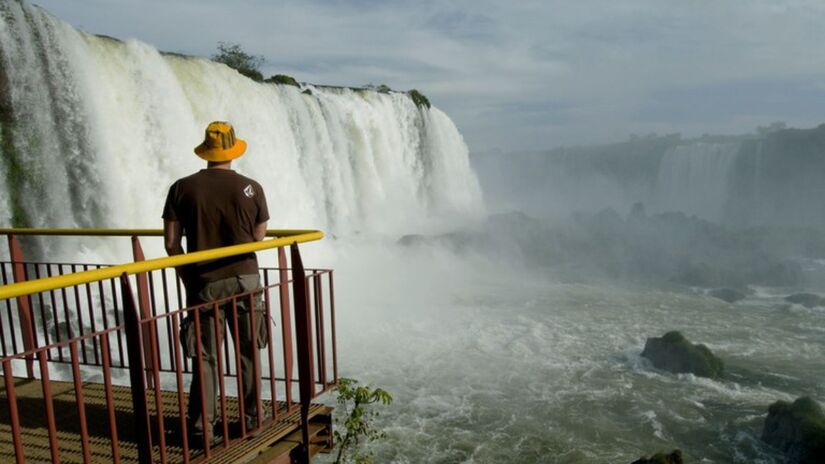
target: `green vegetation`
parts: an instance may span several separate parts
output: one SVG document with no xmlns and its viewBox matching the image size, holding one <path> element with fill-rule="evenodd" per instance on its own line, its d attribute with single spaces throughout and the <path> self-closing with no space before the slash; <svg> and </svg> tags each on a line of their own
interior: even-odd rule
<svg viewBox="0 0 825 464">
<path fill-rule="evenodd" d="M 358 386 L 358 380 L 346 378 L 339 379 L 337 402 L 345 417 L 336 419 L 336 424 L 344 429 L 344 433 L 336 429 L 333 436 L 338 444 L 338 451 L 334 464 L 350 463 L 359 464 L 369 464 L 373 462 L 373 456 L 371 452 L 360 449 L 364 443 L 384 438 L 386 434 L 373 428 L 373 420 L 381 414 L 373 406 L 377 404 L 388 405 L 392 403 L 392 396 L 385 390 L 368 386 Z"/>
<path fill-rule="evenodd" d="M 427 97 L 426 97 L 417 90 L 413 89 L 408 92 L 408 94 L 412 99 L 415 104 L 420 108 L 423 106 L 427 108 L 427 109 L 431 108 L 431 105 Z"/>
<path fill-rule="evenodd" d="M 242 50 L 239 44 L 220 42 L 218 44 L 218 52 L 212 56 L 212 60 L 218 62 L 222 63 L 236 70 L 243 75 L 248 77 L 258 82 L 263 82 L 263 77 L 259 69 L 263 62 L 263 57 L 251 55 Z"/>
<path fill-rule="evenodd" d="M 374 84 L 368 84 L 362 88 L 375 91 L 380 93 L 384 93 L 386 94 L 391 92 L 392 90 L 390 87 L 385 84 L 376 85 Z"/>
<path fill-rule="evenodd" d="M 271 83 L 286 85 L 292 85 L 290 86 L 300 87 L 299 83 L 291 76 L 283 74 L 278 74 L 272 76 L 265 81 Z"/>
<path fill-rule="evenodd" d="M 347 89 L 358 93 L 371 92 L 376 92 L 386 94 L 388 94 L 395 91 L 385 84 L 376 85 L 372 84 L 368 84 L 362 87 L 352 87 L 316 84 L 315 87 L 326 89 L 340 90 Z M 431 104 L 428 98 L 415 89 L 405 92 L 419 108 L 424 107 L 428 109 L 431 108 Z"/>
</svg>

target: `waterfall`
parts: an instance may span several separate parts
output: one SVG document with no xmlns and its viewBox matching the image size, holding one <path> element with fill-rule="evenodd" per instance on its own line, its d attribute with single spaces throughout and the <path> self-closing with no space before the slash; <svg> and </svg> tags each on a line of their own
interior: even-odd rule
<svg viewBox="0 0 825 464">
<path fill-rule="evenodd" d="M 654 191 L 654 203 L 659 211 L 678 211 L 716 221 L 724 220 L 726 204 L 730 194 L 731 176 L 733 167 L 740 149 L 740 143 L 713 143 L 695 142 L 688 144 L 678 145 L 667 150 L 660 163 Z"/>
<path fill-rule="evenodd" d="M 476 217 L 484 211 L 480 188 L 468 160 L 467 147 L 453 122 L 437 108 L 418 108 L 406 94 L 306 85 L 299 87 L 254 82 L 226 66 L 204 59 L 162 53 L 147 44 L 95 36 L 81 31 L 24 2 L 6 1 L 0 5 L 0 90 L 0 226 L 67 227 L 160 227 L 160 214 L 166 193 L 173 180 L 201 169 L 206 164 L 192 153 L 209 121 L 232 121 L 238 136 L 248 141 L 248 152 L 233 165 L 236 170 L 259 181 L 266 191 L 271 217 L 270 228 L 319 228 L 335 234 L 367 233 L 400 234 L 450 220 Z"/>
</svg>

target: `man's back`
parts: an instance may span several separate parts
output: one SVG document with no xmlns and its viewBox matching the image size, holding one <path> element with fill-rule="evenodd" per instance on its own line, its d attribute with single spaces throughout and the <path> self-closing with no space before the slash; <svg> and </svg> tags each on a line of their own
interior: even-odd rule
<svg viewBox="0 0 825 464">
<path fill-rule="evenodd" d="M 255 181 L 228 169 L 204 169 L 174 183 L 169 191 L 163 215 L 166 220 L 179 221 L 187 240 L 187 252 L 246 243 L 255 241 L 255 226 L 268 220 L 267 205 L 261 186 Z M 198 264 L 194 275 L 203 282 L 209 282 L 236 275 L 257 273 L 257 263 L 254 253 Z"/>
</svg>

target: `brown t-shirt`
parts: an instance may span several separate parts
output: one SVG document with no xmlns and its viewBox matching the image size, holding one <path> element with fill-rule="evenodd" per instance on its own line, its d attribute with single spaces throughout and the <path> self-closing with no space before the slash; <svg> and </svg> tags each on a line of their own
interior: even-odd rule
<svg viewBox="0 0 825 464">
<path fill-rule="evenodd" d="M 221 169 L 203 169 L 195 174 L 179 179 L 169 189 L 162 217 L 167 220 L 180 222 L 186 239 L 186 247 L 189 252 L 253 242 L 255 226 L 269 219 L 264 191 L 257 182 L 231 170 Z M 242 274 L 256 274 L 259 268 L 254 252 L 193 265 L 190 269 L 193 279 L 199 279 L 192 284 L 202 284 Z"/>
</svg>

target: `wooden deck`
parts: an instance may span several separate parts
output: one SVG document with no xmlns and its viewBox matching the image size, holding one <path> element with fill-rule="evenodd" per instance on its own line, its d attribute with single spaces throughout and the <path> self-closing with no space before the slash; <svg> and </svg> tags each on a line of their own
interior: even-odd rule
<svg viewBox="0 0 825 464">
<path fill-rule="evenodd" d="M 259 436 L 242 440 L 231 435 L 227 446 L 221 439 L 222 429 L 216 430 L 220 441 L 212 449 L 211 463 L 276 462 L 289 462 L 289 454 L 300 442 L 300 414 L 297 409 L 287 414 L 285 403 L 279 401 L 277 419 L 263 426 Z M 26 463 L 51 463 L 48 430 L 40 380 L 14 379 L 25 459 Z M 73 383 L 52 381 L 51 388 L 57 424 L 60 461 L 66 463 L 83 463 L 81 432 Z M 94 462 L 112 463 L 112 442 L 104 386 L 96 383 L 83 383 L 83 391 L 91 454 Z M 138 452 L 135 439 L 130 387 L 114 386 L 114 391 L 118 442 L 122 463 L 138 463 Z M 167 463 L 184 462 L 184 458 L 177 392 L 163 392 L 161 396 L 163 405 Z M 325 451 L 331 447 L 331 408 L 315 404 L 310 409 L 311 427 L 313 438 L 312 452 Z M 0 381 L 0 462 L 14 462 L 15 458 L 6 390 Z M 236 398 L 227 398 L 227 413 L 231 422 L 239 417 Z M 152 437 L 155 445 L 155 461 L 160 462 L 157 444 L 160 438 L 156 430 L 157 419 L 153 416 L 149 421 L 155 424 Z M 190 462 L 204 462 L 203 449 L 190 449 Z M 154 395 L 150 390 L 147 401 L 153 407 L 155 402 Z M 271 411 L 271 401 L 264 401 L 265 410 Z"/>
</svg>

